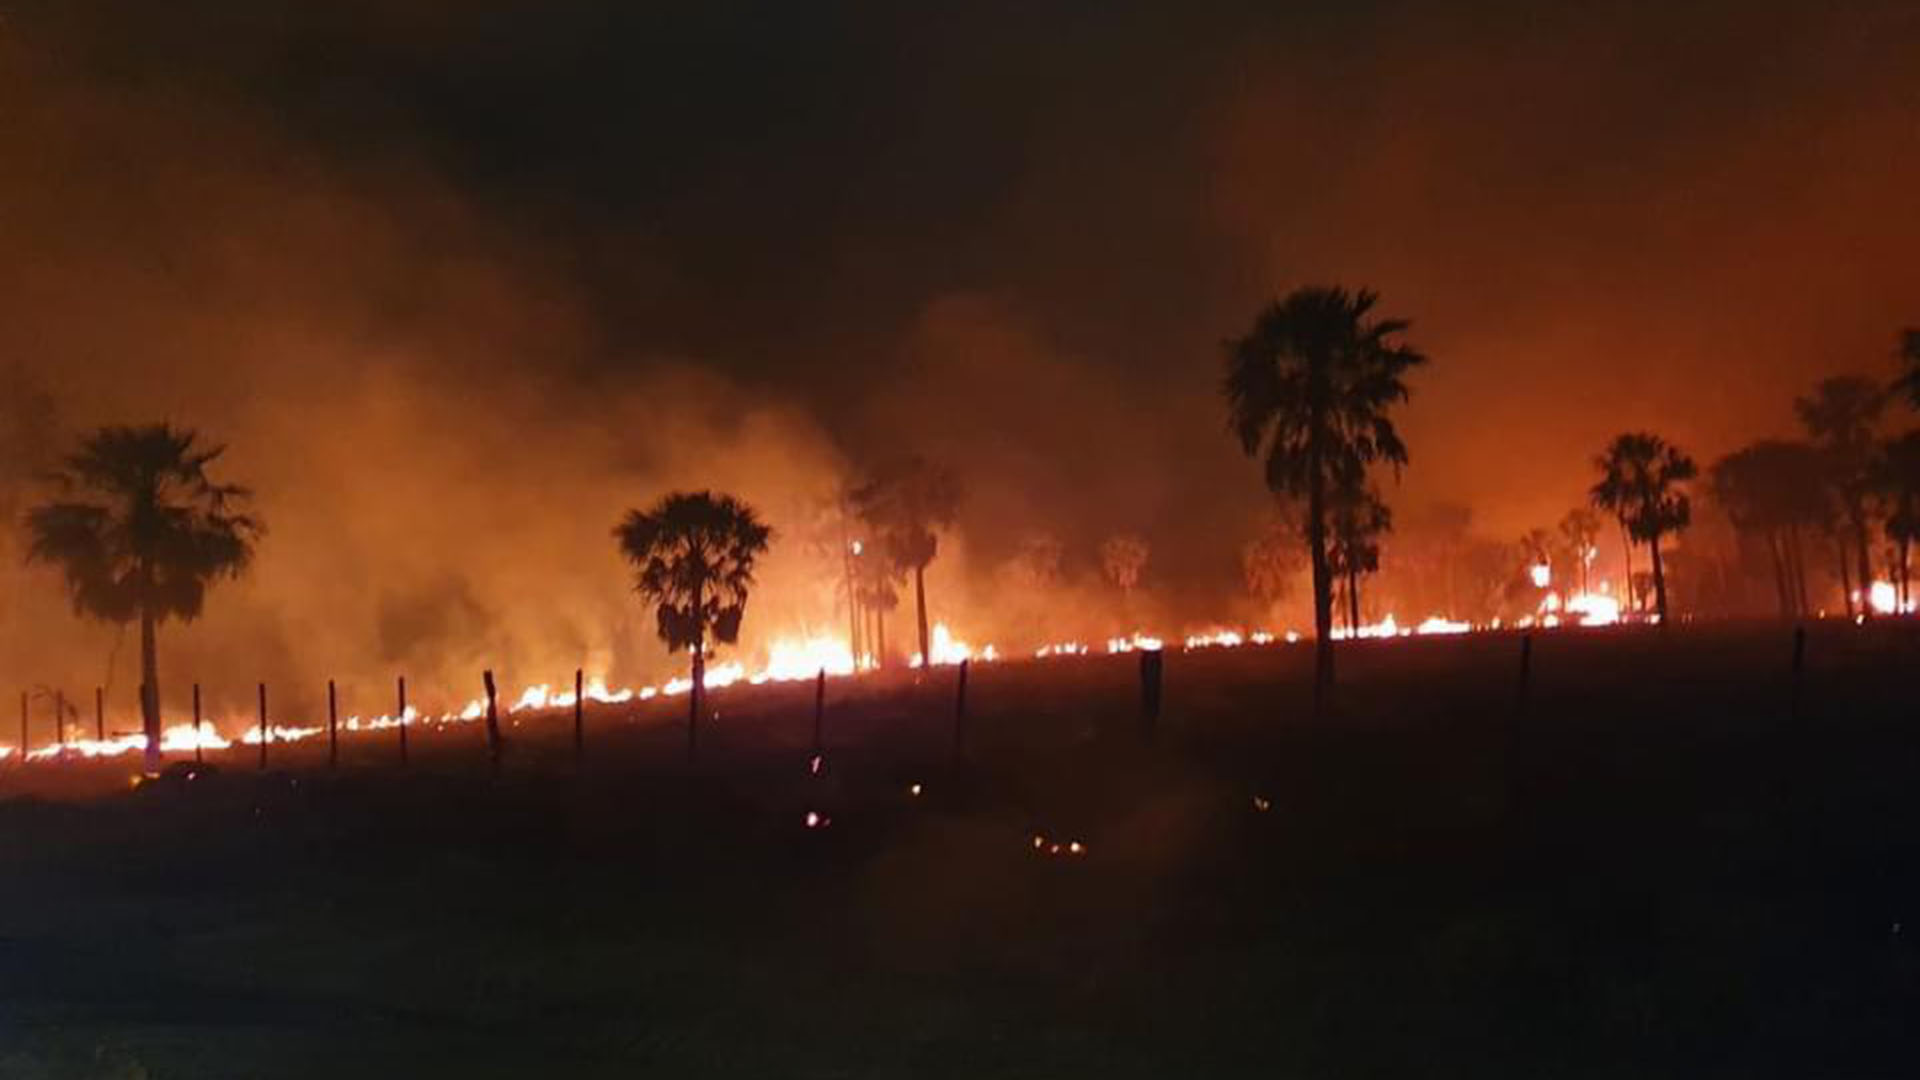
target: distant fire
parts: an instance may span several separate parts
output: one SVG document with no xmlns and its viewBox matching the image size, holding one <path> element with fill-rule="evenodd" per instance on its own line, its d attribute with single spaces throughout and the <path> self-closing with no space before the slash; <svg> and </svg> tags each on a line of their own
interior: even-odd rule
<svg viewBox="0 0 1920 1080">
<path fill-rule="evenodd" d="M 810 680 L 823 674 L 835 678 L 852 677 L 876 667 L 871 657 L 855 657 L 844 639 L 827 633 L 776 638 L 767 646 L 764 664 L 750 671 L 740 659 L 713 664 L 706 670 L 706 686 L 717 691 L 740 682 L 752 685 Z M 1597 592 L 1547 593 L 1536 614 L 1518 620 L 1516 627 L 1607 626 L 1623 621 L 1621 602 L 1602 581 Z M 400 715 L 350 716 L 341 719 L 340 730 L 349 733 L 388 731 L 403 725 L 440 727 L 477 722 L 486 715 L 486 700 L 478 698 L 433 717 L 410 706 Z M 240 732 L 235 738 L 223 737 L 214 725 L 173 724 L 164 729 L 161 748 L 168 753 L 230 749 L 236 745 L 257 746 L 263 737 L 257 723 L 228 720 L 227 730 Z M 1469 633 L 1484 627 L 1435 614 L 1407 627 L 1390 612 L 1376 622 L 1334 631 L 1337 639 L 1380 639 Z M 108 758 L 144 750 L 144 735 L 135 732 L 98 739 L 75 738 L 34 747 L 24 757 L 30 762 L 75 758 Z M 1178 638 L 1184 652 L 1293 644 L 1304 640 L 1301 632 L 1215 627 Z M 691 679 L 679 675 L 658 685 L 614 688 L 599 675 L 585 678 L 580 696 L 592 704 L 617 705 L 685 694 L 691 689 Z M 936 623 L 930 630 L 934 666 L 955 665 L 965 661 L 993 662 L 1002 656 L 992 644 L 976 648 L 954 634 L 946 623 Z M 572 708 L 576 704 L 573 689 L 537 683 L 499 701 L 503 712 L 517 714 Z M 1164 650 L 1168 641 L 1157 635 L 1137 631 L 1105 640 L 1105 655 Z M 1865 594 L 1872 611 L 1882 614 L 1914 613 L 1915 603 L 1898 604 L 1898 592 L 1891 582 L 1874 581 Z M 270 724 L 264 738 L 271 744 L 299 742 L 327 734 L 324 724 Z M 1082 642 L 1069 640 L 1042 645 L 1030 654 L 1038 659 L 1089 656 L 1096 650 Z M 0 759 L 20 757 L 19 747 L 0 745 Z M 923 659 L 915 653 L 909 665 L 920 669 Z M 816 757 L 811 766 L 817 773 L 821 763 Z M 1498 619 L 1484 629 L 1500 629 Z"/>
</svg>

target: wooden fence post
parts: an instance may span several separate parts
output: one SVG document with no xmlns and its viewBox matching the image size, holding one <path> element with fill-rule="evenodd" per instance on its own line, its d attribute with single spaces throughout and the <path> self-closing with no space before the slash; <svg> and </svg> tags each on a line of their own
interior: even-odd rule
<svg viewBox="0 0 1920 1080">
<path fill-rule="evenodd" d="M 824 705 L 826 685 L 826 671 L 823 666 L 817 673 L 814 700 L 813 747 L 813 755 L 818 756 L 824 753 Z"/>
<path fill-rule="evenodd" d="M 329 679 L 327 687 L 329 750 L 329 769 L 336 769 L 338 761 L 337 694 L 335 680 Z"/>
<path fill-rule="evenodd" d="M 398 721 L 400 763 L 404 769 L 408 762 L 408 743 L 406 713 L 406 680 L 404 675 L 398 677 L 397 685 L 398 705 L 397 721 Z"/>
<path fill-rule="evenodd" d="M 266 769 L 269 737 L 266 684 L 263 682 L 258 685 L 258 701 L 259 733 L 258 768 L 263 771 Z"/>
<path fill-rule="evenodd" d="M 105 743 L 104 717 L 104 688 L 96 687 L 95 699 L 96 709 L 96 741 Z"/>
<path fill-rule="evenodd" d="M 577 761 L 583 758 L 584 750 L 584 691 L 583 669 L 576 668 L 574 707 L 574 752 Z"/>
<path fill-rule="evenodd" d="M 496 685 L 493 672 L 490 669 L 483 671 L 483 680 L 487 701 L 485 721 L 490 766 L 493 773 L 497 778 L 500 768 L 500 734 L 498 722 Z"/>
<path fill-rule="evenodd" d="M 192 686 L 192 701 L 194 732 L 194 751 L 196 764 L 203 762 L 204 727 L 202 717 L 201 692 L 200 684 L 196 682 Z"/>
<path fill-rule="evenodd" d="M 1155 736 L 1161 712 L 1163 689 L 1164 651 L 1160 649 L 1142 649 L 1140 653 L 1141 704 L 1143 727 L 1147 738 L 1151 740 Z"/>
<path fill-rule="evenodd" d="M 962 659 L 958 667 L 954 715 L 954 743 L 953 750 L 956 763 L 963 762 L 966 756 L 967 687 L 970 663 L 968 659 Z"/>
<path fill-rule="evenodd" d="M 56 725 L 56 736 L 60 751 L 60 756 L 64 759 L 66 751 L 65 706 L 64 692 L 57 690 L 55 694 L 54 706 Z"/>
</svg>

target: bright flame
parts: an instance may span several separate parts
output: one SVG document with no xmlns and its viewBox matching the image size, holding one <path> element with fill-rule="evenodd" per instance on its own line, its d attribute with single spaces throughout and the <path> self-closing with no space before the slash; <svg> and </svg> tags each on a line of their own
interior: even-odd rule
<svg viewBox="0 0 1920 1080">
<path fill-rule="evenodd" d="M 1867 599 L 1870 607 L 1877 614 L 1887 615 L 1896 614 L 1913 614 L 1916 610 L 1916 603 L 1910 598 L 1903 606 L 1899 601 L 1899 591 L 1893 583 L 1877 579 L 1869 586 Z"/>
<path fill-rule="evenodd" d="M 1528 570 L 1530 579 L 1533 585 L 1538 588 L 1547 588 L 1551 583 L 1552 578 L 1550 565 L 1544 562 L 1532 564 Z"/>
<path fill-rule="evenodd" d="M 976 659 L 991 661 L 998 658 L 998 654 L 991 644 L 976 652 L 968 643 L 955 637 L 945 623 L 936 623 L 931 630 L 932 665 L 956 665 L 965 660 Z M 914 668 L 925 666 L 925 659 L 917 652 L 910 661 L 910 666 Z"/>
</svg>

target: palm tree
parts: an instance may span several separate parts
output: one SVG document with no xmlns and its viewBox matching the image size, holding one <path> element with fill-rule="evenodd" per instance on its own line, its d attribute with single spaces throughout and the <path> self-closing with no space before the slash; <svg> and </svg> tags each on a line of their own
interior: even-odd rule
<svg viewBox="0 0 1920 1080">
<path fill-rule="evenodd" d="M 1884 445 L 1871 470 L 1871 481 L 1885 507 L 1884 530 L 1896 549 L 1894 575 L 1897 588 L 1897 609 L 1903 612 L 1912 601 L 1911 582 L 1911 549 L 1920 536 L 1920 429 L 1914 429 Z"/>
<path fill-rule="evenodd" d="M 1403 376 L 1427 358 L 1413 347 L 1394 340 L 1411 325 L 1404 319 L 1372 317 L 1378 294 L 1364 289 L 1351 293 L 1341 287 L 1305 287 L 1260 312 L 1247 336 L 1227 342 L 1223 390 L 1229 409 L 1229 425 L 1248 457 L 1264 453 L 1266 482 L 1272 491 L 1306 501 L 1304 529 L 1312 569 L 1316 636 L 1316 700 L 1332 685 L 1334 674 L 1332 635 L 1332 568 L 1328 551 L 1328 513 L 1331 494 L 1343 484 L 1358 484 L 1372 463 L 1406 464 L 1408 452 L 1388 416 L 1388 408 L 1410 396 Z"/>
<path fill-rule="evenodd" d="M 691 656 L 688 728 L 688 752 L 690 761 L 696 748 L 697 722 L 703 706 L 705 663 L 709 639 L 730 644 L 738 639 L 757 558 L 767 550 L 773 534 L 750 506 L 730 495 L 702 492 L 668 494 L 647 511 L 631 510 L 613 531 L 621 551 L 636 569 L 636 592 L 656 607 L 658 634 L 671 651 L 688 650 Z"/>
<path fill-rule="evenodd" d="M 1557 527 L 1560 536 L 1578 568 L 1580 593 L 1590 593 L 1589 571 L 1596 552 L 1602 519 L 1588 507 L 1574 507 L 1562 518 Z"/>
<path fill-rule="evenodd" d="M 877 538 L 883 553 L 901 574 L 911 572 L 914 582 L 920 653 L 926 663 L 932 657 L 923 572 L 938 553 L 938 529 L 953 525 L 961 499 L 960 483 L 951 471 L 914 455 L 890 461 L 851 494 L 855 509 Z"/>
<path fill-rule="evenodd" d="M 1882 387 L 1871 380 L 1860 376 L 1839 376 L 1822 380 L 1809 397 L 1797 399 L 1794 407 L 1804 427 L 1827 458 L 1830 483 L 1854 542 L 1862 614 L 1868 614 L 1864 600 L 1872 578 L 1869 532 L 1868 498 L 1871 486 L 1869 475 L 1876 450 L 1875 427 L 1888 399 Z"/>
<path fill-rule="evenodd" d="M 1603 475 L 1590 491 L 1595 507 L 1615 513 L 1632 538 L 1649 544 L 1657 610 L 1661 625 L 1666 626 L 1669 614 L 1660 540 L 1664 535 L 1684 529 L 1690 519 L 1690 500 L 1679 486 L 1697 475 L 1697 467 L 1691 459 L 1656 435 L 1647 433 L 1631 433 L 1618 436 L 1594 462 Z"/>
<path fill-rule="evenodd" d="M 139 622 L 142 672 L 141 702 L 147 771 L 159 769 L 161 726 L 157 654 L 157 626 L 171 617 L 190 622 L 201 613 L 209 586 L 221 577 L 236 577 L 248 567 L 262 523 L 243 511 L 251 492 L 239 485 L 215 483 L 207 469 L 225 449 L 200 443 L 197 432 L 163 423 L 139 427 L 109 426 L 87 437 L 53 477 L 61 497 L 28 511 L 29 560 L 60 567 L 77 613 L 116 623 Z"/>
<path fill-rule="evenodd" d="M 1329 511 L 1330 548 L 1329 553 L 1330 568 L 1337 577 L 1344 581 L 1348 608 L 1347 618 L 1350 637 L 1358 637 L 1360 626 L 1359 580 L 1362 575 L 1376 573 L 1380 565 L 1380 537 L 1391 529 L 1391 512 L 1371 486 L 1343 485 L 1331 495 Z"/>
</svg>

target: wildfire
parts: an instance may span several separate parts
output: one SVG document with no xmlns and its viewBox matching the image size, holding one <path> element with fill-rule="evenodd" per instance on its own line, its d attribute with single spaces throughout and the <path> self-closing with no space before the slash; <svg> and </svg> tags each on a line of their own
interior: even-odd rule
<svg viewBox="0 0 1920 1080">
<path fill-rule="evenodd" d="M 930 631 L 932 660 L 933 666 L 954 665 L 973 659 L 992 661 L 998 658 L 998 652 L 990 643 L 977 652 L 966 642 L 955 637 L 945 623 L 936 623 Z M 909 662 L 914 669 L 926 666 L 925 659 L 916 652 Z"/>
<path fill-rule="evenodd" d="M 1867 604 L 1874 613 L 1882 615 L 1905 614 L 1913 614 L 1916 610 L 1915 600 L 1909 599 L 1903 604 L 1899 601 L 1899 590 L 1892 582 L 1881 580 L 1873 581 L 1867 591 Z M 1855 597 L 1857 602 L 1860 595 L 1856 592 Z"/>
</svg>

